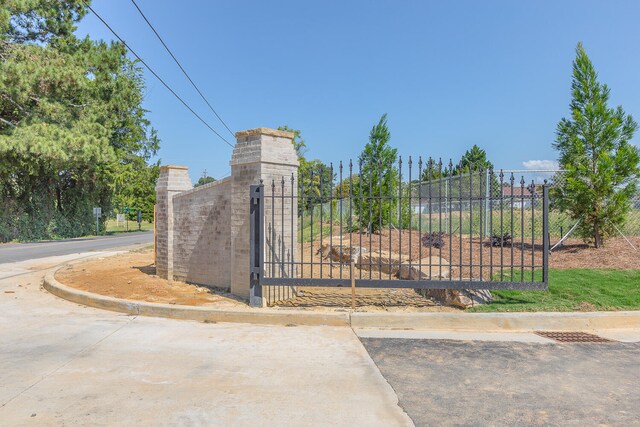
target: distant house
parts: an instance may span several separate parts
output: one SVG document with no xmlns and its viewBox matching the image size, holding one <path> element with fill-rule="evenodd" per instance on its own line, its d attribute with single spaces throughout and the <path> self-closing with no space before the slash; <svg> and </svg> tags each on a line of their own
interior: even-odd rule
<svg viewBox="0 0 640 427">
<path fill-rule="evenodd" d="M 501 187 L 501 196 L 503 201 L 508 202 L 513 200 L 512 205 L 515 208 L 530 207 L 532 199 L 542 196 L 543 189 L 543 184 L 530 184 L 526 186 L 515 185 L 513 186 L 506 184 Z"/>
</svg>

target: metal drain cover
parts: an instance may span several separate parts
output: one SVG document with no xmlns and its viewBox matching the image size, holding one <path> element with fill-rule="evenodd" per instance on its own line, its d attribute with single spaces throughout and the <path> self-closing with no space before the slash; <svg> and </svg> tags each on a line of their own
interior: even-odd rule
<svg viewBox="0 0 640 427">
<path fill-rule="evenodd" d="M 561 343 L 612 343 L 617 341 L 607 339 L 593 334 L 581 332 L 564 332 L 542 331 L 534 331 L 537 335 L 554 340 Z"/>
</svg>

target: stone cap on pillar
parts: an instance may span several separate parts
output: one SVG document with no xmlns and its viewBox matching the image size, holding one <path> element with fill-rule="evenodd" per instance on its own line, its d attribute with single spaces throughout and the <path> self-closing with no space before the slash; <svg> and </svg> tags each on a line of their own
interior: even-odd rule
<svg viewBox="0 0 640 427">
<path fill-rule="evenodd" d="M 293 140 L 294 136 L 293 132 L 279 130 L 268 128 L 257 128 L 248 130 L 240 131 L 235 133 L 236 138 L 239 142 L 242 138 L 246 138 L 261 135 L 278 137 L 283 138 L 287 138 Z"/>
<path fill-rule="evenodd" d="M 165 165 L 160 166 L 160 172 L 156 186 L 156 191 L 160 190 L 171 191 L 184 191 L 193 188 L 188 171 L 189 168 L 185 166 Z"/>
<path fill-rule="evenodd" d="M 268 163 L 284 165 L 299 166 L 298 157 L 292 142 L 294 137 L 294 133 L 267 128 L 258 128 L 254 129 L 241 131 L 235 133 L 237 140 L 230 163 L 231 166 L 242 164 L 255 163 Z"/>
</svg>

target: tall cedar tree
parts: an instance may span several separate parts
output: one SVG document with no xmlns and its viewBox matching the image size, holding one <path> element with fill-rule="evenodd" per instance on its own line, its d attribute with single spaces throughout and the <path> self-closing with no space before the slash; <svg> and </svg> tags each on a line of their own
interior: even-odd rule
<svg viewBox="0 0 640 427">
<path fill-rule="evenodd" d="M 559 198 L 558 206 L 565 211 L 576 221 L 580 221 L 577 231 L 585 240 L 593 242 L 597 248 L 601 247 L 605 239 L 616 232 L 615 228 L 623 224 L 630 207 L 630 200 L 637 188 L 637 180 L 640 173 L 640 151 L 629 142 L 638 126 L 632 117 L 624 112 L 621 106 L 611 109 L 608 105 L 610 91 L 606 84 L 599 83 L 597 73 L 580 42 L 576 48 L 576 57 L 573 63 L 572 100 L 570 104 L 571 118 L 563 118 L 558 124 L 554 146 L 560 153 L 559 164 L 566 172 L 566 181 L 554 190 Z"/>
<path fill-rule="evenodd" d="M 398 183 L 399 174 L 396 166 L 397 158 L 397 149 L 391 147 L 389 143 L 391 136 L 387 124 L 387 116 L 385 112 L 381 117 L 378 123 L 370 131 L 369 140 L 359 157 L 361 164 L 360 185 L 356 188 L 360 201 L 353 204 L 361 226 L 372 232 L 378 231 L 390 223 L 397 223 L 398 211 Z"/>
</svg>

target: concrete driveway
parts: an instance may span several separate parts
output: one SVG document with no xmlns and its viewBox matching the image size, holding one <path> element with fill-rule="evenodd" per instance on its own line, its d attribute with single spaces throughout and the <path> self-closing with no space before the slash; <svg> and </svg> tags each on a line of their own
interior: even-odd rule
<svg viewBox="0 0 640 427">
<path fill-rule="evenodd" d="M 17 273 L 0 281 L 0 425 L 352 425 L 411 425 L 411 420 L 397 404 L 397 397 L 379 371 L 354 333 L 348 328 L 263 326 L 235 324 L 214 324 L 127 316 L 77 305 L 57 298 L 40 288 L 43 272 L 28 272 L 40 264 L 49 267 L 57 262 L 54 258 L 36 262 L 0 266 Z"/>
<path fill-rule="evenodd" d="M 206 323 L 131 316 L 85 307 L 54 297 L 40 287 L 45 270 L 78 258 L 110 255 L 94 252 L 0 265 L 0 425 L 302 425 L 387 426 L 410 425 L 640 425 L 640 342 L 562 346 L 532 334 L 383 330 L 355 330 L 345 327 L 296 327 Z M 607 338 L 640 341 L 640 331 L 606 331 Z"/>
</svg>

